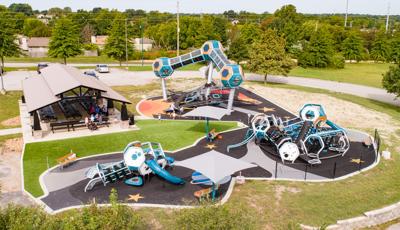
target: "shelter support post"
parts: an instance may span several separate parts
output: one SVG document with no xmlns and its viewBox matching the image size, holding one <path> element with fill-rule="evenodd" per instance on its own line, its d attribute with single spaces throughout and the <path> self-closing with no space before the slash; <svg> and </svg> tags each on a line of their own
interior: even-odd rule
<svg viewBox="0 0 400 230">
<path fill-rule="evenodd" d="M 40 121 L 36 110 L 35 112 L 34 110 L 33 115 L 33 127 L 34 131 L 39 131 L 41 130 Z"/>
<path fill-rule="evenodd" d="M 214 202 L 215 201 L 216 191 L 216 187 L 215 183 L 213 183 L 212 188 L 212 201 Z"/>
<path fill-rule="evenodd" d="M 209 142 L 210 141 L 209 138 L 208 133 L 209 135 L 209 118 L 206 118 L 206 125 L 205 129 L 206 133 L 206 138 Z"/>
<path fill-rule="evenodd" d="M 121 120 L 123 121 L 127 121 L 129 119 L 128 114 L 127 108 L 125 103 L 123 103 L 121 109 Z"/>
<path fill-rule="evenodd" d="M 167 94 L 166 83 L 166 79 L 164 78 L 161 79 L 162 86 L 163 100 L 166 101 L 167 101 Z"/>
<path fill-rule="evenodd" d="M 227 110 L 227 114 L 230 115 L 232 111 L 233 104 L 235 92 L 235 88 L 232 88 L 229 93 L 229 96 Z"/>
</svg>

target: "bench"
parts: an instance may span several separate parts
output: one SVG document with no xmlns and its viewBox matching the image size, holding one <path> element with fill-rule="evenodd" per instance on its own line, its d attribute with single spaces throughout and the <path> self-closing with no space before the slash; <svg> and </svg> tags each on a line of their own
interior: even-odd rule
<svg viewBox="0 0 400 230">
<path fill-rule="evenodd" d="M 194 196 L 199 199 L 200 202 L 205 196 L 208 199 L 210 195 L 212 192 L 212 188 L 208 188 L 206 189 L 199 190 L 195 192 L 194 191 Z"/>
<path fill-rule="evenodd" d="M 72 163 L 78 159 L 76 154 L 71 151 L 70 153 L 57 159 L 58 164 L 61 168 L 62 169 L 63 169 L 65 165 L 66 166 Z"/>
<path fill-rule="evenodd" d="M 54 123 L 50 123 L 50 125 L 52 133 L 54 133 L 55 130 L 68 129 L 69 132 L 71 127 L 72 129 L 72 125 L 71 122 L 52 122 Z"/>
</svg>

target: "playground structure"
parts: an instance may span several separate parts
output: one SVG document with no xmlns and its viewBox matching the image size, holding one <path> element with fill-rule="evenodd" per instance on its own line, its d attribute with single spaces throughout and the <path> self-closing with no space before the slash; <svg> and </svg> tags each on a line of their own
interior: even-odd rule
<svg viewBox="0 0 400 230">
<path fill-rule="evenodd" d="M 251 126 L 247 132 L 243 141 L 237 144 L 227 146 L 227 152 L 231 149 L 244 145 L 254 139 L 257 140 L 261 148 L 266 149 L 271 146 L 275 149 L 274 153 L 280 157 L 283 163 L 288 162 L 294 163 L 299 158 L 310 164 L 322 164 L 321 160 L 339 156 L 344 156 L 351 146 L 345 130 L 327 119 L 326 114 L 322 105 L 314 104 L 305 104 L 299 112 L 299 117 L 290 120 L 284 121 L 280 118 L 273 116 L 268 116 L 264 114 L 259 114 L 255 115 L 251 122 Z"/>
<path fill-rule="evenodd" d="M 232 111 L 232 107 L 236 88 L 240 86 L 244 78 L 244 74 L 240 65 L 231 63 L 223 52 L 222 44 L 218 41 L 212 40 L 204 43 L 202 47 L 191 52 L 177 57 L 171 58 L 162 57 L 154 61 L 153 66 L 153 71 L 157 77 L 161 78 L 163 95 L 163 99 L 167 102 L 167 97 L 166 78 L 172 75 L 174 70 L 187 65 L 202 62 L 208 62 L 208 70 L 206 74 L 207 81 L 205 85 L 188 93 L 183 93 L 176 98 L 172 98 L 178 103 L 174 103 L 174 109 L 179 108 L 182 103 L 192 103 L 197 102 L 191 106 L 197 106 L 201 105 L 219 103 L 221 100 L 220 94 L 211 93 L 213 89 L 218 89 L 213 81 L 213 71 L 215 67 L 218 71 L 219 77 L 221 80 L 222 86 L 229 90 L 228 105 L 227 104 L 228 115 Z"/>
<path fill-rule="evenodd" d="M 84 191 L 86 192 L 92 189 L 97 184 L 102 182 L 105 187 L 109 183 L 115 182 L 119 180 L 124 180 L 124 183 L 131 186 L 141 186 L 145 183 L 143 177 L 148 176 L 151 174 L 155 174 L 160 177 L 173 184 L 182 185 L 186 182 L 182 179 L 174 176 L 165 170 L 166 167 L 172 167 L 174 162 L 173 158 L 166 156 L 162 148 L 160 143 L 148 142 L 142 143 L 138 141 L 128 143 L 123 152 L 123 156 L 124 160 L 105 164 L 96 164 L 95 166 L 88 169 L 85 174 L 87 178 L 91 179 L 85 187 Z"/>
</svg>

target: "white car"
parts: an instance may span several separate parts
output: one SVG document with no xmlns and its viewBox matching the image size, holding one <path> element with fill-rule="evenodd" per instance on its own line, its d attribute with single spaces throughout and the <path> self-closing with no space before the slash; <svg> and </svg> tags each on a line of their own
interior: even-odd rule
<svg viewBox="0 0 400 230">
<path fill-rule="evenodd" d="M 100 73 L 108 73 L 110 72 L 108 66 L 104 64 L 100 64 L 96 65 L 96 66 L 95 70 Z"/>
</svg>

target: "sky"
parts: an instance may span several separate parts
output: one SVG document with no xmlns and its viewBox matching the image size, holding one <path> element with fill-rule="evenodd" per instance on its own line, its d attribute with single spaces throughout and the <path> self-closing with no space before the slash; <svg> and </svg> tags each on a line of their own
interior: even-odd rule
<svg viewBox="0 0 400 230">
<path fill-rule="evenodd" d="M 180 0 L 180 11 L 184 13 L 220 13 L 232 9 L 238 12 L 242 10 L 259 13 L 266 12 L 273 12 L 277 9 L 286 4 L 292 4 L 296 6 L 299 12 L 304 13 L 344 13 L 346 9 L 346 0 Z M 24 0 L 1 0 L 0 3 L 7 6 L 14 2 L 19 3 L 28 3 L 35 9 L 43 10 L 53 7 L 58 7 L 62 8 L 68 6 L 73 10 L 82 9 L 90 10 L 95 7 L 124 10 L 127 9 L 142 9 L 147 11 L 156 10 L 163 12 L 176 12 L 177 0 Z M 383 15 L 387 14 L 389 1 L 391 7 L 390 11 L 392 15 L 400 15 L 400 0 L 349 0 L 349 13 L 360 14 L 368 14 Z"/>
</svg>

